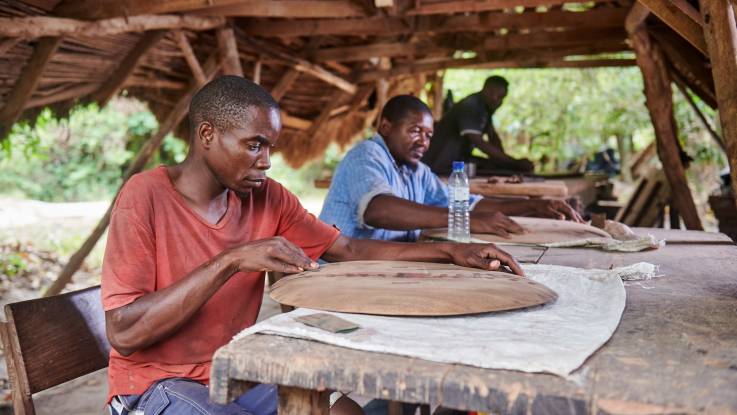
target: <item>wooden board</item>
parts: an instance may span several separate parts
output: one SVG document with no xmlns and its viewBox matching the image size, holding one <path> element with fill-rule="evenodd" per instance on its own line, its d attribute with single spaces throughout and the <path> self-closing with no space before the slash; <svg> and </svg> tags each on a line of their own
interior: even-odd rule
<svg viewBox="0 0 737 415">
<path fill-rule="evenodd" d="M 443 264 L 396 261 L 355 261 L 323 265 L 320 270 L 291 275 L 276 282 L 271 288 L 271 297 L 280 304 L 330 311 L 367 314 L 405 316 L 441 316 L 473 314 L 522 308 L 543 304 L 556 299 L 557 294 L 543 285 L 525 278 L 502 272 L 494 272 Z"/>
<path fill-rule="evenodd" d="M 499 196 L 506 195 L 510 196 L 555 197 L 568 197 L 568 189 L 564 181 L 551 180 L 517 183 L 488 183 L 487 178 L 476 178 L 469 181 L 470 189 L 471 193 L 479 194 L 483 196 Z"/>
<path fill-rule="evenodd" d="M 517 217 L 511 217 L 524 228 L 526 232 L 522 234 L 514 234 L 507 238 L 495 235 L 487 234 L 471 234 L 472 238 L 478 240 L 488 242 L 505 244 L 543 244 L 557 242 L 563 242 L 596 237 L 603 237 L 610 238 L 609 234 L 598 228 L 589 225 L 576 223 L 575 222 L 541 218 Z M 431 239 L 447 239 L 447 228 L 436 229 L 424 230 L 422 235 Z"/>
</svg>

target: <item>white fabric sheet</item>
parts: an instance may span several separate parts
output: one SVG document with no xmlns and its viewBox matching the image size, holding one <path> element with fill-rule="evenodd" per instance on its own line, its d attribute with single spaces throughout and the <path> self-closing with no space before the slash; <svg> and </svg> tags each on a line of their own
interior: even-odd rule
<svg viewBox="0 0 737 415">
<path fill-rule="evenodd" d="M 655 266 L 643 263 L 612 270 L 589 270 L 567 267 L 544 265 L 522 265 L 528 277 L 547 286 L 557 292 L 559 298 L 553 303 L 531 309 L 460 317 L 424 318 L 389 317 L 341 313 L 331 313 L 359 325 L 359 330 L 345 334 L 336 334 L 296 322 L 293 318 L 318 312 L 310 309 L 298 309 L 292 312 L 275 316 L 241 332 L 235 339 L 256 333 L 267 333 L 312 340 L 354 349 L 403 355 L 439 362 L 463 364 L 484 368 L 517 370 L 527 372 L 545 372 L 565 376 L 577 369 L 587 358 L 608 341 L 619 323 L 625 304 L 626 295 L 622 279 L 649 279 L 655 276 Z"/>
</svg>

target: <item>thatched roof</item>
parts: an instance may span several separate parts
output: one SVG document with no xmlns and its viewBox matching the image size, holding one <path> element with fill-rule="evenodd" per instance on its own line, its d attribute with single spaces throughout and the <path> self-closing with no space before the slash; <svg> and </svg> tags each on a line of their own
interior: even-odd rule
<svg viewBox="0 0 737 415">
<path fill-rule="evenodd" d="M 453 67 L 585 67 L 633 65 L 634 59 L 596 57 L 583 60 L 579 57 L 629 51 L 624 23 L 634 0 L 598 0 L 575 4 L 564 0 L 210 0 L 1 0 L 0 11 L 0 128 L 18 119 L 32 117 L 38 109 L 49 105 L 62 114 L 78 101 L 106 102 L 121 90 L 148 103 L 158 117 L 182 128 L 182 103 L 199 83 L 219 70 L 255 78 L 276 96 L 282 107 L 285 123 L 281 146 L 287 160 L 296 165 L 320 155 L 331 141 L 346 143 L 373 121 L 377 108 L 389 93 L 417 92 L 441 70 Z M 713 86 L 704 55 L 653 16 L 653 35 L 661 40 L 672 64 L 691 88 L 713 104 Z"/>
</svg>

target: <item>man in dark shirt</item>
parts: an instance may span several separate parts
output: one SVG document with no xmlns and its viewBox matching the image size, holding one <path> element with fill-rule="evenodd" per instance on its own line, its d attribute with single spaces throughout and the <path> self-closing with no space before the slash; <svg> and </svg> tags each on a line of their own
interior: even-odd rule
<svg viewBox="0 0 737 415">
<path fill-rule="evenodd" d="M 507 93 L 508 83 L 505 79 L 499 76 L 492 76 L 487 78 L 481 91 L 465 98 L 453 106 L 449 112 L 439 122 L 429 148 L 422 161 L 431 167 L 436 174 L 446 174 L 450 172 L 453 161 L 471 161 L 476 163 L 479 170 L 499 170 L 521 173 L 531 173 L 534 169 L 533 164 L 527 159 L 515 159 L 505 153 L 500 139 L 494 128 L 492 121 L 492 115 L 501 105 Z M 487 155 L 488 159 L 484 158 L 472 157 L 471 152 L 475 146 Z M 488 141 L 483 138 L 484 133 L 488 135 Z"/>
</svg>

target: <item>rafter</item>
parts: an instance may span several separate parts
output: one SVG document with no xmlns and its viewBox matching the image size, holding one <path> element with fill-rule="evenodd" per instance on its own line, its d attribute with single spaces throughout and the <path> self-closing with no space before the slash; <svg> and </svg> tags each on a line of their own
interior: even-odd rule
<svg viewBox="0 0 737 415">
<path fill-rule="evenodd" d="M 55 14 L 62 16 L 73 17 L 85 19 L 96 19 L 147 14 L 175 13 L 200 11 L 210 15 L 251 16 L 290 18 L 309 17 L 320 17 L 339 18 L 365 16 L 364 10 L 360 7 L 347 0 L 325 1 L 317 0 L 168 0 L 68 0 L 55 9 Z"/>
<path fill-rule="evenodd" d="M 669 0 L 637 0 L 665 23 L 700 51 L 703 55 L 708 55 L 706 44 L 701 26 L 676 6 Z"/>
<path fill-rule="evenodd" d="M 2 41 L 0 41 L 0 56 L 2 56 L 8 51 L 21 41 L 21 39 L 15 38 L 5 38 L 7 39 L 2 39 Z"/>
<path fill-rule="evenodd" d="M 621 28 L 609 28 L 601 29 L 586 28 L 561 31 L 543 31 L 524 34 L 512 34 L 501 36 L 488 36 L 480 47 L 470 44 L 465 45 L 464 50 L 483 50 L 488 51 L 527 48 L 565 47 L 567 46 L 588 44 L 599 41 L 626 41 L 626 32 Z M 366 60 L 378 57 L 402 57 L 433 54 L 450 54 L 457 50 L 456 48 L 428 44 L 427 42 L 417 43 L 396 42 L 394 43 L 374 43 L 374 44 L 327 48 L 316 51 L 313 56 L 313 60 L 317 62 L 334 61 L 334 60 L 346 62 Z"/>
<path fill-rule="evenodd" d="M 193 12 L 210 15 L 220 15 L 224 16 L 286 18 L 339 18 L 362 17 L 366 16 L 364 9 L 350 1 L 344 0 L 329 1 L 315 0 L 252 0 L 250 1 L 241 1 L 237 4 L 210 7 Z"/>
<path fill-rule="evenodd" d="M 89 37 L 113 35 L 124 33 L 171 29 L 184 29 L 197 31 L 208 30 L 224 25 L 225 20 L 221 17 L 217 17 L 182 15 L 140 15 L 121 18 L 114 18 L 95 21 L 85 21 L 66 18 L 41 16 L 14 18 L 0 18 L 0 36 L 25 38 L 29 39 L 50 36 L 72 36 L 76 35 Z"/>
<path fill-rule="evenodd" d="M 291 65 L 296 70 L 300 72 L 306 73 L 338 88 L 348 93 L 355 94 L 357 86 L 345 79 L 329 71 L 321 66 L 281 51 L 278 48 L 263 41 L 248 37 L 247 42 L 258 50 L 264 55 L 268 55 Z"/>
<path fill-rule="evenodd" d="M 264 35 L 284 37 L 326 35 L 366 36 L 389 36 L 414 33 L 486 32 L 504 28 L 509 30 L 557 28 L 564 27 L 623 27 L 627 9 L 596 9 L 584 12 L 553 11 L 537 13 L 531 12 L 518 14 L 496 12 L 485 14 L 458 15 L 449 17 L 441 16 L 419 16 L 411 26 L 405 19 L 393 17 L 379 17 L 348 19 L 307 19 L 297 22 L 254 19 L 242 28 L 246 34 L 262 36 Z"/>
<path fill-rule="evenodd" d="M 560 49 L 531 49 L 506 51 L 495 56 L 487 56 L 481 55 L 473 58 L 457 59 L 450 58 L 444 59 L 433 59 L 426 61 L 419 61 L 398 66 L 389 70 L 379 70 L 363 72 L 358 78 L 357 82 L 368 82 L 391 77 L 416 73 L 423 73 L 452 68 L 486 67 L 505 68 L 546 66 L 544 62 L 559 60 L 567 56 L 582 55 L 593 55 L 601 53 L 610 53 L 624 51 L 628 49 L 624 44 L 612 43 L 588 46 L 579 46 Z"/>
<path fill-rule="evenodd" d="M 217 30 L 217 41 L 220 54 L 223 71 L 224 75 L 232 75 L 243 76 L 244 74 L 241 63 L 234 31 L 232 27 L 222 27 Z"/>
<path fill-rule="evenodd" d="M 58 48 L 61 42 L 61 38 L 57 37 L 41 38 L 36 44 L 32 55 L 25 66 L 19 78 L 16 82 L 13 89 L 6 98 L 4 107 L 0 111 L 0 143 L 5 139 L 13 124 L 17 121 L 36 89 L 47 65 Z"/>
<path fill-rule="evenodd" d="M 206 77 L 202 68 L 196 56 L 186 35 L 183 31 L 176 31 L 175 36 L 178 45 L 192 73 L 195 80 L 200 86 L 206 84 Z"/>
<path fill-rule="evenodd" d="M 300 71 L 293 68 L 289 68 L 284 74 L 279 81 L 271 91 L 271 94 L 278 103 L 300 75 Z"/>
<path fill-rule="evenodd" d="M 153 31 L 145 33 L 141 39 L 133 48 L 122 60 L 118 66 L 108 78 L 91 97 L 91 100 L 98 102 L 101 106 L 105 106 L 113 96 L 119 92 L 138 65 L 142 57 L 158 43 L 165 35 L 166 31 Z"/>
<path fill-rule="evenodd" d="M 424 3 L 408 11 L 406 15 L 420 15 L 443 14 L 484 12 L 511 9 L 518 7 L 533 8 L 541 6 L 559 6 L 572 1 L 570 0 L 465 0 L 461 1 L 449 1 L 438 3 Z"/>
</svg>

